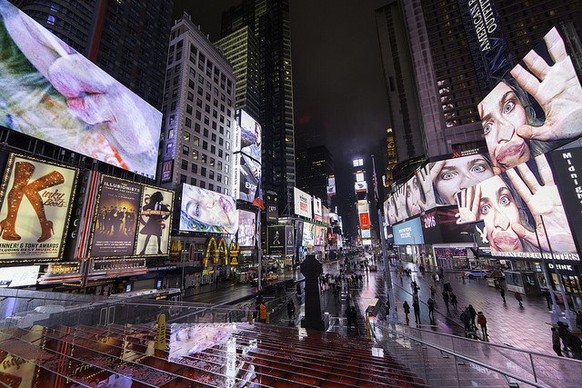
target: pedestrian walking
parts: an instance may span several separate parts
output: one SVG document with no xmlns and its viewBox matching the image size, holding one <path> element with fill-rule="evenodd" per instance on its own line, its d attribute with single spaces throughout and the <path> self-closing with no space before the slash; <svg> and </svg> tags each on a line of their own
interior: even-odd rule
<svg viewBox="0 0 582 388">
<path fill-rule="evenodd" d="M 519 302 L 519 306 L 520 308 L 523 307 L 522 300 L 523 300 L 522 295 L 518 292 L 516 291 L 514 295 L 515 299 Z"/>
<path fill-rule="evenodd" d="M 552 309 L 551 305 L 552 303 L 551 299 L 551 295 L 549 291 L 549 289 L 545 289 L 543 294 L 546 300 L 547 304 L 547 309 L 551 311 Z"/>
<path fill-rule="evenodd" d="M 434 298 L 436 293 L 436 290 L 432 284 L 430 287 L 430 289 L 431 297 Z"/>
<path fill-rule="evenodd" d="M 504 304 L 506 304 L 505 293 L 505 291 L 503 287 L 501 286 L 499 290 L 500 290 L 500 294 L 502 298 Z"/>
<path fill-rule="evenodd" d="M 406 323 L 408 326 L 409 322 L 409 319 L 410 307 L 406 300 L 405 300 L 403 304 L 403 308 L 405 315 Z"/>
<path fill-rule="evenodd" d="M 289 299 L 287 306 L 288 317 L 290 321 L 295 319 L 295 302 L 294 304 L 293 300 Z"/>
<path fill-rule="evenodd" d="M 463 271 L 461 271 L 460 276 L 462 280 L 462 283 L 465 284 L 465 272 Z"/>
<path fill-rule="evenodd" d="M 476 311 L 472 305 L 473 304 L 469 304 L 467 309 L 468 309 L 470 317 L 471 324 L 472 328 L 476 328 L 476 322 L 475 324 L 476 315 L 477 315 Z"/>
<path fill-rule="evenodd" d="M 434 315 L 435 301 L 430 296 L 427 301 L 427 305 L 428 307 L 430 324 L 433 325 L 436 323 L 435 320 Z"/>
<path fill-rule="evenodd" d="M 559 357 L 563 357 L 560 346 L 560 337 L 558 331 L 555 327 L 551 327 L 552 335 L 552 346 L 554 351 Z"/>
<path fill-rule="evenodd" d="M 449 311 L 449 293 L 447 291 L 443 291 L 442 293 L 442 297 L 444 302 L 446 306 L 447 312 Z"/>
<path fill-rule="evenodd" d="M 418 299 L 418 297 L 414 298 L 413 299 L 413 307 L 415 318 L 415 322 L 417 325 L 421 324 L 420 311 L 420 305 Z"/>
<path fill-rule="evenodd" d="M 268 322 L 267 321 L 267 308 L 263 300 L 259 304 L 259 322 L 264 323 Z"/>
<path fill-rule="evenodd" d="M 568 338 L 568 346 L 572 354 L 573 359 L 582 360 L 582 340 L 577 336 L 571 333 L 570 334 Z"/>
<path fill-rule="evenodd" d="M 466 337 L 471 338 L 475 337 L 474 336 L 474 332 L 471 327 L 471 318 L 470 313 L 468 307 L 461 313 L 460 318 L 461 322 L 462 321 L 464 325 L 465 333 Z"/>
<path fill-rule="evenodd" d="M 452 291 L 450 294 L 450 302 L 454 309 L 457 310 L 457 302 L 458 304 L 456 293 L 455 295 Z"/>
<path fill-rule="evenodd" d="M 488 341 L 487 322 L 487 320 L 485 316 L 481 310 L 477 314 L 477 322 L 481 328 L 482 336 L 484 341 Z"/>
</svg>

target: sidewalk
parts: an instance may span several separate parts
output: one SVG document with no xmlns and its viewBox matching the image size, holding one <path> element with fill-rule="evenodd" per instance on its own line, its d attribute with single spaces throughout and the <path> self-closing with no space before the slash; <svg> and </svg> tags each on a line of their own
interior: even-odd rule
<svg viewBox="0 0 582 388">
<path fill-rule="evenodd" d="M 430 286 L 434 285 L 436 292 L 435 299 L 437 303 L 435 317 L 439 329 L 449 333 L 464 336 L 464 328 L 459 317 L 465 307 L 471 303 L 477 312 L 482 311 L 487 318 L 488 333 L 490 342 L 544 353 L 550 351 L 553 355 L 551 339 L 551 319 L 544 296 L 523 296 L 523 308 L 521 308 L 511 292 L 505 292 L 506 303 L 504 304 L 499 292 L 492 287 L 488 286 L 486 279 L 467 279 L 463 282 L 458 273 L 450 272 L 444 274 L 444 279 L 436 283 L 432 279 L 430 274 L 421 275 L 413 264 L 408 263 L 407 267 L 413 268 L 412 279 L 405 276 L 401 286 L 397 274 L 393 271 L 393 282 L 400 291 L 399 307 L 405 298 L 411 303 L 412 295 L 410 280 L 415 279 L 420 288 L 419 292 L 420 300 L 424 303 L 420 311 L 427 310 L 426 301 L 430 295 Z M 458 303 L 458 308 L 447 311 L 442 296 L 443 284 L 447 282 L 451 284 L 453 292 L 457 295 Z M 404 322 L 404 313 L 399 309 L 399 318 Z M 428 323 L 428 315 L 424 322 Z"/>
</svg>

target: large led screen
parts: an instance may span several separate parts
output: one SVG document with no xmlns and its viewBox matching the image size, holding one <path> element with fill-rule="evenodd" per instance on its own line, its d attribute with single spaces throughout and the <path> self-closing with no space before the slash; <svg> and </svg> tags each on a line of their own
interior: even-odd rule
<svg viewBox="0 0 582 388">
<path fill-rule="evenodd" d="M 238 211 L 239 216 L 238 237 L 238 242 L 239 246 L 244 247 L 251 247 L 255 245 L 256 225 L 256 214 L 252 212 L 243 210 Z"/>
<path fill-rule="evenodd" d="M 395 245 L 418 244 L 424 244 L 424 238 L 421 225 L 420 218 L 415 218 L 393 226 L 394 242 Z"/>
<path fill-rule="evenodd" d="M 3 0 L 0 9 L 0 100 L 0 125 L 118 167 L 151 177 L 155 177 L 162 114 L 25 14 Z"/>
<path fill-rule="evenodd" d="M 317 197 L 313 197 L 313 215 L 314 219 L 318 221 L 322 221 L 323 212 L 321 199 Z"/>
<path fill-rule="evenodd" d="M 120 257 L 133 255 L 138 213 L 140 208 L 141 198 L 141 185 L 109 176 L 103 175 L 102 179 L 95 214 L 90 252 L 90 257 Z"/>
<path fill-rule="evenodd" d="M 303 224 L 303 233 L 302 246 L 306 247 L 311 246 L 312 248 L 315 244 L 315 225 L 311 223 L 305 222 Z"/>
<path fill-rule="evenodd" d="M 169 247 L 173 206 L 174 192 L 165 190 L 156 187 L 144 186 L 142 192 L 136 248 L 135 255 L 166 255 L 169 251 Z M 127 212 L 125 222 L 127 230 L 131 230 L 132 226 L 136 221 L 134 212 Z"/>
<path fill-rule="evenodd" d="M 484 227 L 492 255 L 506 257 L 541 258 L 542 254 L 544 258 L 560 260 L 579 260 L 576 248 L 554 176 L 545 155 L 540 155 L 533 160 L 519 165 L 463 191 L 457 194 L 459 216 L 458 223 L 484 221 Z"/>
<path fill-rule="evenodd" d="M 181 209 L 179 230 L 183 231 L 225 233 L 232 234 L 236 233 L 238 226 L 238 218 L 233 198 L 225 195 L 183 183 Z"/>
<path fill-rule="evenodd" d="M 284 254 L 285 252 L 286 237 L 285 230 L 285 225 L 279 225 L 277 226 L 269 226 L 267 230 L 268 236 L 267 235 L 268 242 L 268 246 L 269 254 Z"/>
<path fill-rule="evenodd" d="M 557 28 L 553 28 L 544 37 L 544 43 L 537 46 L 524 57 L 522 62 L 513 68 L 507 78 L 498 84 L 478 105 L 478 111 L 482 122 L 482 126 L 490 157 L 495 172 L 499 173 L 525 162 L 536 156 L 547 152 L 567 142 L 580 137 L 582 133 L 582 87 L 569 53 L 572 49 Z"/>
<path fill-rule="evenodd" d="M 312 196 L 302 191 L 295 187 L 294 188 L 294 211 L 296 215 L 302 216 L 308 218 L 312 218 Z"/>
<path fill-rule="evenodd" d="M 233 144 L 234 158 L 234 177 L 233 188 L 234 198 L 249 202 L 262 199 L 262 194 L 260 189 L 261 177 L 261 167 L 262 161 L 261 152 L 262 130 L 259 123 L 243 110 L 240 110 L 240 124 L 235 122 L 235 127 Z"/>
<path fill-rule="evenodd" d="M 70 207 L 75 194 L 77 170 L 56 165 L 44 163 L 17 155 L 12 155 L 9 159 L 2 182 L 0 213 L 0 260 L 42 260 L 61 259 L 63 246 L 70 214 Z"/>
<path fill-rule="evenodd" d="M 470 154 L 429 163 L 417 170 L 413 176 L 391 193 L 383 204 L 384 212 L 387 221 L 390 226 L 438 206 L 456 205 L 455 195 L 462 189 L 473 186 L 484 180 L 494 176 L 493 168 L 486 154 L 475 151 Z"/>
<path fill-rule="evenodd" d="M 313 245 L 319 246 L 323 246 L 325 243 L 325 235 L 327 231 L 327 228 L 322 226 L 316 225 L 315 230 L 315 244 Z"/>
</svg>

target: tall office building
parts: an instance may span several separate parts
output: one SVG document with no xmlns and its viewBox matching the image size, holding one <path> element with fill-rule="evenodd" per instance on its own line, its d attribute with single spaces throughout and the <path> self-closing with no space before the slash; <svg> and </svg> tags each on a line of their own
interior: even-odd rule
<svg viewBox="0 0 582 388">
<path fill-rule="evenodd" d="M 404 46 L 398 33 L 390 31 L 391 14 L 402 15 L 405 22 L 420 110 L 421 124 L 429 148 L 425 149 L 428 156 L 435 156 L 484 145 L 480 120 L 477 110 L 478 103 L 487 93 L 490 87 L 484 78 L 482 58 L 475 56 L 474 44 L 468 31 L 476 28 L 472 25 L 471 10 L 466 2 L 437 2 L 430 0 L 398 0 L 397 4 L 393 2 L 377 11 L 378 29 L 381 41 L 391 42 L 394 47 L 400 48 Z M 540 41 L 550 28 L 563 22 L 572 22 L 579 35 L 582 30 L 582 2 L 567 0 L 544 0 L 521 2 L 506 0 L 492 0 L 478 3 L 487 15 L 495 13 L 498 17 L 499 36 L 505 41 L 506 52 L 512 55 L 508 57 L 511 67 Z M 384 67 L 389 69 L 393 60 L 383 55 Z M 397 56 L 399 66 L 407 66 L 406 62 Z M 396 138 L 405 136 L 394 127 Z M 416 108 L 417 102 L 412 103 L 407 100 L 406 104 Z M 399 78 L 399 72 L 392 72 L 392 76 Z"/>
<path fill-rule="evenodd" d="M 162 161 L 160 183 L 165 187 L 174 189 L 185 183 L 231 196 L 231 145 L 234 114 L 235 82 L 231 65 L 191 20 L 190 15 L 184 14 L 172 27 L 169 45 L 163 107 L 164 120 L 162 124 Z"/>
<path fill-rule="evenodd" d="M 288 0 L 244 0 L 241 4 L 231 8 L 222 15 L 221 35 L 224 39 L 246 27 L 258 44 L 258 80 L 259 114 L 257 118 L 263 128 L 263 153 L 262 160 L 263 192 L 270 191 L 277 193 L 280 215 L 291 215 L 293 211 L 293 188 L 296 183 L 295 146 L 291 43 Z M 240 44 L 251 47 L 251 39 L 241 40 Z M 254 63 L 248 61 L 249 66 Z"/>
<path fill-rule="evenodd" d="M 309 148 L 297 152 L 297 169 L 300 173 L 297 179 L 297 187 L 301 190 L 313 196 L 320 198 L 325 206 L 332 210 L 335 203 L 330 202 L 336 198 L 334 197 L 328 198 L 327 189 L 329 175 L 335 175 L 335 171 L 333 157 L 329 151 L 325 146 L 318 146 Z"/>
<path fill-rule="evenodd" d="M 414 70 L 412 64 L 412 56 L 409 48 L 404 19 L 397 0 L 392 0 L 388 4 L 376 11 L 376 18 L 380 48 L 388 98 L 388 108 L 391 125 L 394 130 L 392 138 L 395 152 L 399 161 L 424 155 L 426 150 L 420 112 L 419 99 L 414 81 Z"/>
<path fill-rule="evenodd" d="M 165 65 L 173 4 L 174 0 L 146 0 L 133 2 L 101 0 L 73 1 L 69 0 L 56 1 L 40 0 L 12 0 L 14 4 L 66 43 L 82 54 L 157 109 L 161 109 Z"/>
<path fill-rule="evenodd" d="M 222 50 L 223 54 L 233 67 L 234 75 L 236 79 L 236 86 L 235 109 L 243 109 L 254 118 L 258 119 L 260 115 L 260 96 L 259 92 L 260 82 L 259 51 L 257 39 L 248 26 L 244 26 L 216 42 L 214 44 Z"/>
</svg>

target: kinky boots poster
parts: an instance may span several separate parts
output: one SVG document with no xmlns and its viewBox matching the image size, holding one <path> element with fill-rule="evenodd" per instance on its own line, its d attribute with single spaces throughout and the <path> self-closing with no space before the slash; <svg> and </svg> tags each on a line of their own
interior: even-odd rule
<svg viewBox="0 0 582 388">
<path fill-rule="evenodd" d="M 52 260 L 61 258 L 63 245 L 63 238 L 66 234 L 69 218 L 71 201 L 74 195 L 77 170 L 60 166 L 40 162 L 33 159 L 12 155 L 8 162 L 3 180 L 1 193 L 2 199 L 0 210 L 0 260 Z"/>
<path fill-rule="evenodd" d="M 90 252 L 90 257 L 120 257 L 133 255 L 137 216 L 140 204 L 142 185 L 108 176 L 103 176 L 95 216 L 94 228 Z"/>
</svg>

